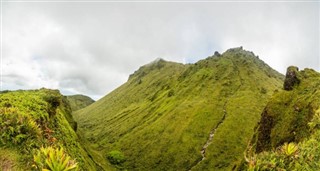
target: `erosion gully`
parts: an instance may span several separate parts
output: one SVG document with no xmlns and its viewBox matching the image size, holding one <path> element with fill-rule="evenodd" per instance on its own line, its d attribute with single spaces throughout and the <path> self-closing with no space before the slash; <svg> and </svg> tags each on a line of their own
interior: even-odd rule
<svg viewBox="0 0 320 171">
<path fill-rule="evenodd" d="M 236 66 L 232 60 L 234 67 L 237 73 L 238 77 L 240 80 L 240 84 L 238 88 L 234 92 L 226 101 L 223 106 L 223 115 L 221 119 L 218 123 L 211 131 L 209 135 L 209 137 L 205 144 L 203 146 L 201 151 L 200 151 L 202 158 L 196 164 L 192 166 L 189 170 L 190 171 L 197 166 L 204 160 L 206 159 L 206 151 L 208 147 L 212 142 L 216 131 L 225 120 L 225 119 L 227 115 L 227 110 L 226 108 L 229 101 L 238 91 L 241 88 L 242 84 L 242 80 L 241 78 L 239 69 Z"/>
</svg>

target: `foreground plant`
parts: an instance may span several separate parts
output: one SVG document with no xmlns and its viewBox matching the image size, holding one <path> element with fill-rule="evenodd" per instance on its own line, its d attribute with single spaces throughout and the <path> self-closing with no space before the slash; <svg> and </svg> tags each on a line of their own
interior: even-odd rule
<svg viewBox="0 0 320 171">
<path fill-rule="evenodd" d="M 294 143 L 290 142 L 292 143 L 286 143 L 282 146 L 280 150 L 285 156 L 290 157 L 296 158 L 297 156 L 298 150 L 298 146 Z"/>
<path fill-rule="evenodd" d="M 41 147 L 34 156 L 34 166 L 37 170 L 48 171 L 66 171 L 71 170 L 75 171 L 79 169 L 78 168 L 77 164 L 74 159 L 73 161 L 71 158 L 67 153 L 65 153 L 63 148 L 62 147 L 58 148 L 49 147 L 43 148 L 45 147 Z"/>
<path fill-rule="evenodd" d="M 300 171 L 309 171 L 320 170 L 320 131 L 319 127 L 320 123 L 320 117 L 319 113 L 320 109 L 318 109 L 312 120 L 308 124 L 310 128 L 310 132 L 314 133 L 308 138 L 298 143 L 290 142 L 292 143 L 285 143 L 281 146 L 275 150 L 271 151 L 265 151 L 256 155 L 252 150 L 250 146 L 245 154 L 245 159 L 247 163 L 246 169 L 249 171 L 283 171 L 287 170 Z"/>
</svg>

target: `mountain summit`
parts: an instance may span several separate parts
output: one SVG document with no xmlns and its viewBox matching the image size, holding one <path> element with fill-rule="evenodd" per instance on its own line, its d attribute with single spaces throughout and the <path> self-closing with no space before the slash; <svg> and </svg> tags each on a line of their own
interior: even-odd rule
<svg viewBox="0 0 320 171">
<path fill-rule="evenodd" d="M 129 77 L 127 82 L 106 96 L 89 106 L 76 112 L 74 116 L 78 124 L 78 128 L 89 142 L 93 143 L 94 148 L 104 156 L 108 156 L 109 161 L 119 168 L 134 170 L 230 170 L 236 168 L 243 158 L 243 154 L 253 134 L 254 127 L 260 119 L 260 115 L 275 90 L 282 88 L 284 76 L 271 68 L 251 52 L 244 50 L 240 47 L 227 50 L 222 54 L 218 53 L 194 64 L 182 64 L 166 61 L 161 59 L 141 67 Z M 116 162 L 111 158 L 117 153 L 123 160 Z"/>
</svg>

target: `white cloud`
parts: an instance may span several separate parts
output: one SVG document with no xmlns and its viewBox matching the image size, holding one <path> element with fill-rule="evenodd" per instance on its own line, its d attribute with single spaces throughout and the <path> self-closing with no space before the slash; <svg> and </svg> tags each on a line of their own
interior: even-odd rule
<svg viewBox="0 0 320 171">
<path fill-rule="evenodd" d="M 24 89 L 46 87 L 59 89 L 66 94 L 81 93 L 98 98 L 111 91 L 126 81 L 129 75 L 141 66 L 159 57 L 169 60 L 180 62 L 195 62 L 212 54 L 217 50 L 221 52 L 233 47 L 242 46 L 246 49 L 252 51 L 272 67 L 283 73 L 288 65 L 296 65 L 301 68 L 308 67 L 320 70 L 319 61 L 319 2 L 292 2 L 284 3 L 276 2 L 224 3 L 220 2 L 206 3 L 187 2 L 183 3 L 80 3 L 73 2 L 51 3 L 12 3 L 7 1 L 3 3 L 3 71 L 4 77 L 3 84 L 5 89 Z"/>
</svg>

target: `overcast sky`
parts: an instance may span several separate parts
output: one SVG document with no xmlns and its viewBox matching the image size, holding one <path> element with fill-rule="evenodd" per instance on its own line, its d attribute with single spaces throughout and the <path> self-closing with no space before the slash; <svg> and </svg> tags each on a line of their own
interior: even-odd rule
<svg viewBox="0 0 320 171">
<path fill-rule="evenodd" d="M 223 52 L 229 48 L 242 46 L 247 50 L 252 51 L 268 64 L 279 72 L 284 73 L 288 65 L 295 65 L 302 69 L 306 67 L 320 71 L 319 36 L 319 2 L 191 2 L 96 2 L 49 1 L 43 2 L 35 2 L 11 1 L 2 1 L 2 89 L 34 89 L 43 87 L 59 89 L 65 94 L 85 94 L 97 99 L 105 95 L 127 81 L 129 75 L 141 66 L 150 62 L 159 57 L 167 60 L 185 63 L 192 63 L 211 55 L 216 51 Z"/>
</svg>

